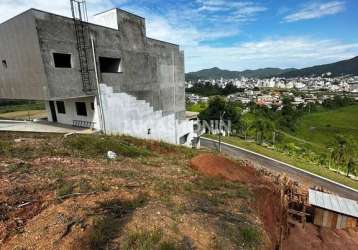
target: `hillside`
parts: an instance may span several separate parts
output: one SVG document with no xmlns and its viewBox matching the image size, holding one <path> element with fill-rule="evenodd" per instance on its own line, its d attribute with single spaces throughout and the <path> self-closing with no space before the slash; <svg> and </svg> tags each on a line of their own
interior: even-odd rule
<svg viewBox="0 0 358 250">
<path fill-rule="evenodd" d="M 298 122 L 295 134 L 295 136 L 321 146 L 322 148 L 326 148 L 333 144 L 335 139 L 335 135 L 341 134 L 347 137 L 350 137 L 356 141 L 358 141 L 358 105 L 352 105 L 354 106 L 349 106 L 327 111 L 315 112 L 309 114 L 305 114 Z"/>
<path fill-rule="evenodd" d="M 281 218 L 272 204 L 280 197 L 270 183 L 257 187 L 248 183 L 252 167 L 222 158 L 218 160 L 240 170 L 237 175 L 238 183 L 204 175 L 190 167 L 190 160 L 200 152 L 163 143 L 140 140 L 128 137 L 113 137 L 97 135 L 70 136 L 35 134 L 23 133 L 19 134 L 2 132 L 0 138 L 0 249 L 27 249 L 31 242 L 31 249 L 171 249 L 272 249 L 277 237 L 278 228 L 273 224 L 266 224 L 270 231 L 265 231 L 263 218 Z M 118 153 L 119 157 L 115 160 L 107 160 L 105 156 L 108 149 Z M 271 205 L 262 216 L 257 209 L 271 202 Z M 258 202 L 264 198 L 256 195 L 262 193 L 261 188 L 265 188 L 266 198 L 265 202 Z M 246 176 L 240 177 L 240 171 L 247 172 Z M 258 180 L 254 173 L 251 178 Z"/>
<path fill-rule="evenodd" d="M 333 76 L 345 75 L 347 74 L 358 75 L 358 56 L 351 59 L 341 61 L 329 64 L 320 65 L 301 69 L 290 68 L 286 69 L 274 68 L 266 68 L 254 70 L 236 71 L 223 70 L 216 67 L 214 68 L 201 70 L 196 72 L 191 72 L 186 74 L 186 81 L 192 80 L 205 79 L 221 79 L 219 78 L 230 79 L 239 78 L 243 76 L 246 77 L 251 77 L 262 78 L 275 76 L 284 77 L 289 77 L 310 76 L 314 75 L 319 76 L 324 73 L 331 72 Z"/>
<path fill-rule="evenodd" d="M 315 66 L 289 72 L 282 73 L 280 76 L 291 77 L 307 76 L 316 75 L 318 76 L 323 74 L 324 73 L 331 72 L 333 76 L 345 75 L 347 74 L 358 75 L 358 56 L 355 57 L 350 59 L 337 62 L 334 63 Z"/>
<path fill-rule="evenodd" d="M 291 68 L 287 69 L 271 68 L 266 68 L 254 70 L 235 71 L 223 70 L 219 68 L 215 67 L 214 68 L 201 70 L 196 72 L 191 72 L 186 74 L 186 79 L 187 81 L 191 80 L 206 79 L 218 79 L 222 78 L 227 79 L 233 79 L 243 77 L 257 77 L 261 78 L 273 76 L 277 75 L 294 70 L 296 69 Z"/>
<path fill-rule="evenodd" d="M 308 224 L 304 227 L 297 221 L 288 222 L 287 213 L 287 195 L 282 196 L 285 189 L 305 192 L 306 185 L 293 184 L 292 180 L 264 170 L 257 170 L 249 162 L 229 159 L 221 155 L 204 151 L 196 151 L 159 142 L 141 140 L 129 137 L 93 135 L 73 135 L 65 138 L 61 135 L 1 132 L 0 140 L 0 249 L 49 249 L 77 249 L 168 250 L 195 249 L 199 250 L 254 249 L 294 249 L 358 249 L 358 231 L 322 229 L 312 224 Z M 118 158 L 112 161 L 105 158 L 107 150 L 112 150 L 118 153 Z"/>
</svg>

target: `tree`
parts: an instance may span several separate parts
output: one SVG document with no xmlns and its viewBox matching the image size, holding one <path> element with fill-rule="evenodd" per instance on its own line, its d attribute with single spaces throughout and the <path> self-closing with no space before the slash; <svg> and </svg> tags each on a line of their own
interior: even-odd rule
<svg viewBox="0 0 358 250">
<path fill-rule="evenodd" d="M 267 134 L 271 135 L 274 130 L 274 123 L 266 119 L 261 118 L 257 118 L 254 122 L 253 125 L 254 130 L 255 128 L 256 134 L 256 142 L 259 144 L 261 144 L 263 140 L 264 138 L 265 140 Z"/>
<path fill-rule="evenodd" d="M 240 114 L 235 106 L 235 104 L 231 102 L 226 101 L 223 97 L 217 96 L 215 96 L 209 100 L 208 108 L 203 111 L 199 114 L 199 118 L 202 120 L 210 121 L 211 120 L 219 120 L 220 116 L 220 112 L 221 113 L 225 112 L 225 116 L 224 120 L 230 120 L 234 124 L 238 122 L 240 118 Z"/>
<path fill-rule="evenodd" d="M 357 153 L 355 142 L 349 138 L 345 137 L 342 135 L 337 135 L 331 156 L 333 161 L 338 165 L 342 165 L 347 167 L 347 175 L 348 177 L 351 172 L 356 172 L 356 167 L 355 160 Z"/>
</svg>

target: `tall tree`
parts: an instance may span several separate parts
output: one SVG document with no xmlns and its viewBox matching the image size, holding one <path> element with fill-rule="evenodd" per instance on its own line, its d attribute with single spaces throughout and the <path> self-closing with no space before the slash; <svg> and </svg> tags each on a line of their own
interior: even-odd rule
<svg viewBox="0 0 358 250">
<path fill-rule="evenodd" d="M 346 166 L 347 168 L 347 175 L 348 177 L 350 173 L 355 172 L 356 164 L 357 150 L 357 146 L 353 140 L 342 135 L 337 135 L 336 138 L 332 153 L 332 159 L 336 164 L 337 165 Z"/>
</svg>

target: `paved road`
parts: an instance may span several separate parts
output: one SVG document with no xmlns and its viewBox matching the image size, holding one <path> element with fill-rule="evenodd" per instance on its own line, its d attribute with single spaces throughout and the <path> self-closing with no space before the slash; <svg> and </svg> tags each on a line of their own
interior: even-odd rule
<svg viewBox="0 0 358 250">
<path fill-rule="evenodd" d="M 343 185 L 327 179 L 308 172 L 300 169 L 293 166 L 273 159 L 257 153 L 235 146 L 226 143 L 222 143 L 221 150 L 222 148 L 222 152 L 237 158 L 246 159 L 254 163 L 255 165 L 266 168 L 273 171 L 282 172 L 286 174 L 292 178 L 298 181 L 308 182 L 314 185 L 324 187 L 325 189 L 344 197 L 358 201 L 358 191 L 349 187 Z M 218 149 L 218 143 L 217 141 L 201 137 L 200 142 L 201 146 L 213 149 Z"/>
</svg>

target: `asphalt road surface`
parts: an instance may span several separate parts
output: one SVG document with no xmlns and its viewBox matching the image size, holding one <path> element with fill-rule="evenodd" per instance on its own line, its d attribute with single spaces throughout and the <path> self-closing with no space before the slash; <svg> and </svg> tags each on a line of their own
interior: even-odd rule
<svg viewBox="0 0 358 250">
<path fill-rule="evenodd" d="M 312 184 L 317 186 L 321 186 L 325 189 L 337 194 L 337 195 L 358 201 L 358 191 L 354 189 L 319 176 L 300 169 L 291 165 L 287 164 L 265 156 L 242 148 L 228 144 L 222 142 L 221 147 L 222 152 L 229 155 L 233 157 L 247 160 L 251 161 L 254 165 L 278 172 L 281 172 L 292 178 L 297 181 L 312 183 Z M 217 141 L 201 137 L 200 142 L 201 146 L 206 147 L 212 149 L 218 149 L 218 143 Z"/>
</svg>

